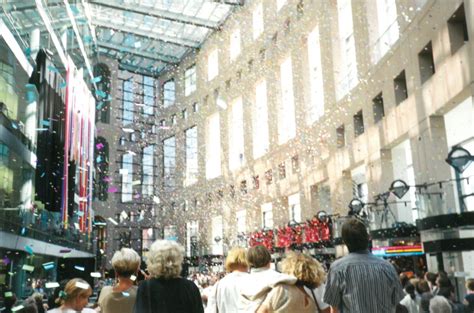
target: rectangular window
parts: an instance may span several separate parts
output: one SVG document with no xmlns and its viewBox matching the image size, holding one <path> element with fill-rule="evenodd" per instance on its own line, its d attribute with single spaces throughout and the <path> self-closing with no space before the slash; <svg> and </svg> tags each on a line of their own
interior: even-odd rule
<svg viewBox="0 0 474 313">
<path fill-rule="evenodd" d="M 367 203 L 368 201 L 368 187 L 366 179 L 365 170 L 365 166 L 359 166 L 351 171 L 351 174 L 353 186 L 353 197 L 362 200 L 362 202 Z"/>
<path fill-rule="evenodd" d="M 255 176 L 253 176 L 253 185 L 254 189 L 258 190 L 260 185 L 259 184 L 259 176 L 257 175 Z"/>
<path fill-rule="evenodd" d="M 299 168 L 299 159 L 298 155 L 294 155 L 293 157 L 292 155 L 291 161 L 292 167 L 292 171 L 293 173 L 297 173 L 297 172 Z"/>
<path fill-rule="evenodd" d="M 166 81 L 163 85 L 163 106 L 166 108 L 172 105 L 174 105 L 175 101 L 175 83 L 173 79 Z"/>
<path fill-rule="evenodd" d="M 420 72 L 421 84 L 424 84 L 435 72 L 435 66 L 433 56 L 432 46 L 431 41 L 419 52 L 418 56 L 419 66 Z"/>
<path fill-rule="evenodd" d="M 242 97 L 237 97 L 231 104 L 229 112 L 229 167 L 231 171 L 239 168 L 245 164 L 244 151 L 244 133 L 243 116 Z"/>
<path fill-rule="evenodd" d="M 123 104 L 122 119 L 123 125 L 128 125 L 132 123 L 133 123 L 134 113 L 134 105 L 133 80 L 129 79 L 131 80 L 125 80 L 123 83 Z"/>
<path fill-rule="evenodd" d="M 223 235 L 223 220 L 222 216 L 217 216 L 212 218 L 212 254 L 217 255 L 223 255 L 223 242 L 224 244 Z"/>
<path fill-rule="evenodd" d="M 240 29 L 236 29 L 231 33 L 230 38 L 230 60 L 231 62 L 235 60 L 240 53 L 241 51 L 241 38 Z"/>
<path fill-rule="evenodd" d="M 186 167 L 185 178 L 184 183 L 186 187 L 197 182 L 198 178 L 198 140 L 197 127 L 193 126 L 185 131 L 185 139 L 186 153 L 185 157 Z"/>
<path fill-rule="evenodd" d="M 457 52 L 457 50 L 463 46 L 469 40 L 468 35 L 467 25 L 464 4 L 462 4 L 451 17 L 448 21 L 448 29 L 451 46 L 451 53 L 453 54 Z"/>
<path fill-rule="evenodd" d="M 338 0 L 337 3 L 338 16 L 339 34 L 339 54 L 336 62 L 339 68 L 335 69 L 338 74 L 336 86 L 336 99 L 339 100 L 344 96 L 357 84 L 358 80 L 357 66 L 355 44 L 353 29 L 352 9 L 351 0 Z"/>
<path fill-rule="evenodd" d="M 121 202 L 128 202 L 132 201 L 133 191 L 133 185 L 132 187 L 133 179 L 133 154 L 127 153 L 122 156 L 122 167 L 120 171 L 122 176 L 122 183 Z"/>
<path fill-rule="evenodd" d="M 237 226 L 237 232 L 240 233 L 245 233 L 246 231 L 246 210 L 241 210 L 236 212 Z"/>
<path fill-rule="evenodd" d="M 324 115 L 324 98 L 323 79 L 321 59 L 320 41 L 319 32 L 319 28 L 317 25 L 308 36 L 307 42 L 308 50 L 309 79 L 310 81 L 310 100 L 307 112 L 307 124 L 310 125 Z"/>
<path fill-rule="evenodd" d="M 300 196 L 299 193 L 295 193 L 297 194 L 293 194 L 288 197 L 289 215 L 289 221 L 292 222 L 300 223 L 302 221 L 301 214 Z"/>
<path fill-rule="evenodd" d="M 153 195 L 154 187 L 153 185 L 154 181 L 154 145 L 150 145 L 143 149 L 142 171 L 142 194 L 149 196 Z"/>
<path fill-rule="evenodd" d="M 215 113 L 209 117 L 207 121 L 206 134 L 206 178 L 211 179 L 217 177 L 221 175 L 221 159 L 220 155 L 221 151 L 220 130 L 220 120 L 219 113 Z"/>
<path fill-rule="evenodd" d="M 392 149 L 392 161 L 393 177 L 398 180 L 398 179 L 402 180 L 411 186 L 415 186 L 415 174 L 413 164 L 412 152 L 409 140 L 406 140 L 401 143 Z M 396 210 L 397 221 L 401 222 L 412 223 L 418 218 L 418 214 L 416 202 L 416 188 L 410 188 L 408 192 L 399 201 L 407 201 L 408 204 L 405 203 L 395 204 Z"/>
<path fill-rule="evenodd" d="M 196 66 L 194 65 L 190 67 L 185 71 L 185 96 L 188 96 L 196 90 Z"/>
<path fill-rule="evenodd" d="M 197 221 L 191 221 L 186 223 L 186 253 L 188 257 L 193 257 L 198 256 L 199 252 L 198 249 L 199 227 L 199 222 Z"/>
<path fill-rule="evenodd" d="M 364 133 L 364 128 L 363 113 L 361 109 L 360 111 L 356 113 L 353 117 L 354 127 L 354 131 L 355 137 L 357 137 L 362 134 Z"/>
<path fill-rule="evenodd" d="M 267 89 L 266 82 L 267 81 L 263 80 L 256 84 L 255 91 L 255 105 L 253 111 L 253 154 L 254 160 L 264 155 L 268 151 L 269 147 L 268 115 L 267 98 Z"/>
<path fill-rule="evenodd" d="M 209 53 L 208 58 L 208 81 L 210 81 L 215 78 L 218 74 L 219 70 L 218 61 L 218 49 L 216 48 Z"/>
<path fill-rule="evenodd" d="M 240 188 L 242 196 L 243 195 L 247 194 L 247 182 L 248 181 L 245 180 L 241 181 Z"/>
<path fill-rule="evenodd" d="M 272 170 L 273 169 L 270 169 L 265 172 L 265 177 L 267 185 L 273 184 L 272 183 L 273 179 Z"/>
<path fill-rule="evenodd" d="M 263 31 L 264 29 L 263 7 L 263 6 L 261 2 L 257 4 L 253 11 L 252 17 L 253 17 L 252 21 L 253 31 L 253 38 L 254 40 L 258 38 Z"/>
<path fill-rule="evenodd" d="M 278 164 L 279 179 L 285 179 L 286 177 L 286 167 L 285 162 Z"/>
<path fill-rule="evenodd" d="M 405 70 L 403 70 L 394 80 L 394 87 L 395 95 L 396 105 L 398 105 L 408 98 L 408 94 L 407 83 L 405 74 Z"/>
<path fill-rule="evenodd" d="M 340 148 L 341 148 L 345 146 L 345 128 L 344 124 L 340 126 L 336 129 L 336 135 L 337 147 Z"/>
<path fill-rule="evenodd" d="M 372 46 L 371 57 L 373 63 L 376 64 L 380 60 L 399 38 L 399 27 L 397 19 L 397 9 L 395 0 L 378 0 L 373 2 L 376 6 L 377 18 L 377 26 L 374 38 L 372 39 L 374 43 Z"/>
<path fill-rule="evenodd" d="M 294 101 L 293 84 L 293 80 L 292 63 L 290 55 L 281 63 L 280 68 L 281 97 L 280 100 L 278 114 L 278 140 L 279 144 L 283 144 L 292 138 L 296 136 L 295 109 Z"/>
<path fill-rule="evenodd" d="M 154 78 L 147 76 L 143 76 L 143 102 L 144 100 L 143 113 L 146 115 L 153 115 L 154 111 L 155 95 Z"/>
<path fill-rule="evenodd" d="M 383 95 L 384 94 L 380 93 L 372 100 L 373 106 L 373 111 L 374 123 L 378 123 L 385 115 L 384 110 L 384 106 Z"/>
<path fill-rule="evenodd" d="M 173 189 L 176 185 L 176 140 L 174 136 L 163 140 L 163 186 L 167 189 Z"/>
<path fill-rule="evenodd" d="M 262 227 L 265 228 L 273 228 L 273 220 L 272 203 L 266 203 L 261 206 L 262 218 Z"/>
</svg>

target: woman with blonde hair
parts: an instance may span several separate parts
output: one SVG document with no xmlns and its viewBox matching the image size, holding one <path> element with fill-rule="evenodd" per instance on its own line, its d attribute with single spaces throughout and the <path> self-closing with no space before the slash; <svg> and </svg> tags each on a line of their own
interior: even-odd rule
<svg viewBox="0 0 474 313">
<path fill-rule="evenodd" d="M 72 311 L 84 313 L 95 312 L 95 310 L 85 308 L 92 293 L 92 289 L 88 283 L 84 280 L 79 278 L 75 278 L 68 281 L 64 288 L 64 291 L 61 291 L 57 300 L 55 301 L 61 306 L 52 310 L 48 311 L 48 313 L 59 313 L 63 312 Z"/>
<path fill-rule="evenodd" d="M 115 252 L 111 262 L 115 272 L 117 282 L 115 286 L 106 286 L 102 288 L 98 301 L 102 312 L 107 313 L 121 312 L 122 313 L 132 313 L 137 291 L 137 287 L 135 284 L 135 280 L 130 277 L 136 276 L 141 262 L 140 256 L 133 249 L 123 248 L 119 251 Z"/>
<path fill-rule="evenodd" d="M 215 313 L 217 312 L 222 313 L 237 312 L 241 288 L 244 287 L 245 280 L 248 276 L 248 270 L 247 253 L 245 249 L 240 247 L 234 247 L 229 252 L 225 261 L 225 267 L 227 275 L 215 284 L 214 288 L 214 292 L 208 300 L 208 305 L 206 309 L 206 313 Z"/>
<path fill-rule="evenodd" d="M 321 265 L 316 260 L 309 256 L 300 253 L 290 252 L 282 263 L 282 272 L 296 277 L 297 281 L 295 285 L 287 284 L 280 284 L 274 287 L 269 293 L 257 311 L 257 313 L 265 313 L 276 312 L 283 313 L 287 312 L 312 313 L 317 312 L 326 313 L 330 312 L 329 306 L 321 301 L 321 295 L 314 291 L 322 285 L 325 279 L 325 273 Z"/>
<path fill-rule="evenodd" d="M 184 248 L 174 241 L 162 240 L 157 240 L 151 246 L 146 258 L 147 268 L 150 274 L 151 278 L 140 283 L 137 292 L 137 296 L 134 311 L 136 313 L 157 313 L 162 312 L 185 313 L 203 313 L 204 311 L 199 289 L 193 282 L 180 277 L 184 255 Z"/>
</svg>

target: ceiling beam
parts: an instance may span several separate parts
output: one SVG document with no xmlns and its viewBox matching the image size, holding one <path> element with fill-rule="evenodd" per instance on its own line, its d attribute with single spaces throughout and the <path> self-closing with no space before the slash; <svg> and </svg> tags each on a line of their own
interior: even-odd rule
<svg viewBox="0 0 474 313">
<path fill-rule="evenodd" d="M 152 71 L 148 69 L 141 67 L 128 64 L 124 64 L 120 63 L 119 66 L 120 69 L 129 71 L 130 72 L 134 72 L 151 76 L 156 76 L 163 71 L 166 67 L 167 66 L 163 67 L 160 71 Z"/>
<path fill-rule="evenodd" d="M 98 41 L 97 45 L 104 48 L 117 51 L 124 53 L 135 55 L 140 57 L 157 61 L 168 64 L 176 64 L 180 61 L 178 58 L 166 55 L 155 53 L 151 53 L 143 51 L 139 49 L 136 49 L 117 44 L 110 43 L 102 41 Z"/>
<path fill-rule="evenodd" d="M 90 3 L 99 5 L 103 7 L 119 10 L 126 11 L 134 13 L 153 17 L 159 19 L 163 19 L 179 23 L 191 25 L 198 27 L 202 27 L 215 30 L 219 27 L 218 23 L 214 22 L 208 20 L 195 17 L 172 12 L 151 7 L 146 7 L 138 5 L 124 5 L 114 4 L 107 0 L 91 0 Z"/>
<path fill-rule="evenodd" d="M 166 43 L 188 48 L 192 48 L 194 49 L 200 46 L 199 42 L 170 36 L 162 34 L 158 34 L 154 32 L 149 32 L 141 30 L 137 28 L 132 28 L 125 25 L 114 24 L 109 21 L 101 20 L 97 18 L 92 20 L 93 25 L 103 28 L 112 29 L 115 31 L 121 31 L 126 33 L 130 33 L 141 37 L 145 39 L 151 39 L 159 41 Z"/>
</svg>

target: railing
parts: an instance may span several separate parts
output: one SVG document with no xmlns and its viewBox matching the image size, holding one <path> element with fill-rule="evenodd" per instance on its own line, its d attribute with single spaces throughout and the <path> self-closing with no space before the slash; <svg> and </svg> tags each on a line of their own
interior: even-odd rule
<svg viewBox="0 0 474 313">
<path fill-rule="evenodd" d="M 35 216 L 32 222 L 33 216 L 30 210 L 23 213 L 19 210 L 11 210 L 0 209 L 0 231 L 3 231 L 57 245 L 64 247 L 92 253 L 93 251 L 93 247 L 92 240 L 85 234 L 83 234 L 72 228 L 64 229 L 60 226 L 59 221 L 55 218 L 54 213 L 46 212 L 39 216 Z"/>
<path fill-rule="evenodd" d="M 23 131 L 19 129 L 21 128 L 17 121 L 14 121 L 4 114 L 4 112 L 0 111 L 0 124 L 4 126 L 6 128 L 27 147 L 30 151 L 34 152 L 36 151 L 36 147 L 32 142 L 23 132 Z"/>
</svg>

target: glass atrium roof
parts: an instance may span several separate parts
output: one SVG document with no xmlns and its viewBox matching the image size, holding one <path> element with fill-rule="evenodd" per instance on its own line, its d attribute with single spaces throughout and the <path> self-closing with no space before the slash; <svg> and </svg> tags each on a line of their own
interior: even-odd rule
<svg viewBox="0 0 474 313">
<path fill-rule="evenodd" d="M 41 31 L 40 47 L 47 48 L 61 59 L 61 50 L 70 55 L 78 66 L 84 66 L 90 70 L 90 65 L 105 55 L 119 60 L 121 68 L 148 74 L 157 74 L 171 65 L 179 63 L 185 56 L 201 46 L 205 40 L 211 33 L 219 28 L 235 7 L 243 5 L 243 0 L 75 0 L 1 0 L 0 18 L 11 30 L 26 51 L 30 48 L 33 30 L 37 28 Z"/>
</svg>

